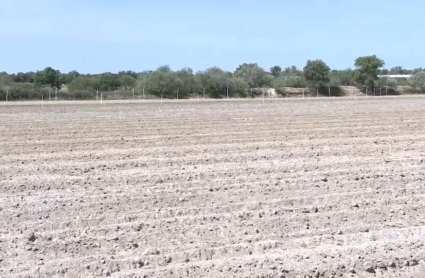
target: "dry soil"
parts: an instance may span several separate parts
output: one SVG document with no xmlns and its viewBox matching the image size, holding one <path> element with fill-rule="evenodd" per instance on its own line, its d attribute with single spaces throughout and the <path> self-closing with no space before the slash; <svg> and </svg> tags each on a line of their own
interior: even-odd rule
<svg viewBox="0 0 425 278">
<path fill-rule="evenodd" d="M 95 102 L 43 103 L 0 104 L 0 277 L 325 277 L 425 277 L 425 98 L 415 97 L 357 99 L 270 100 L 210 101 L 134 102 L 106 102 L 102 105 Z"/>
</svg>

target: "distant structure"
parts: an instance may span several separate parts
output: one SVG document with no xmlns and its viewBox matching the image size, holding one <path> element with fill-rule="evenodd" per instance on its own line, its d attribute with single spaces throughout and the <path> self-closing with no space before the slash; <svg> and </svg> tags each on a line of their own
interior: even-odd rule
<svg viewBox="0 0 425 278">
<path fill-rule="evenodd" d="M 274 97 L 278 94 L 276 94 L 276 90 L 273 88 L 267 88 L 264 90 L 264 94 L 265 93 L 270 97 Z"/>
<path fill-rule="evenodd" d="M 382 78 L 395 79 L 407 79 L 411 78 L 412 75 L 378 75 L 378 78 Z"/>
</svg>

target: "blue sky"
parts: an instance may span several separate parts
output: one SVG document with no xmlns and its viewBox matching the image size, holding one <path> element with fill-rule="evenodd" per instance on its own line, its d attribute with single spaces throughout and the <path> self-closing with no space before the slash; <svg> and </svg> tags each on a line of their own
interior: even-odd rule
<svg viewBox="0 0 425 278">
<path fill-rule="evenodd" d="M 237 0 L 98 0 L 0 0 L 0 24 L 3 28 L 0 37 L 0 71 L 15 72 L 40 70 L 49 66 L 64 72 L 75 70 L 84 73 L 116 72 L 122 70 L 142 71 L 155 69 L 161 65 L 170 65 L 173 70 L 191 66 L 195 72 L 215 65 L 231 72 L 241 63 L 257 63 L 266 69 L 274 65 L 303 67 L 308 59 L 322 59 L 333 69 L 352 68 L 356 57 L 374 54 L 385 61 L 388 68 L 401 65 L 406 68 L 425 67 L 425 0 L 391 0 Z"/>
</svg>

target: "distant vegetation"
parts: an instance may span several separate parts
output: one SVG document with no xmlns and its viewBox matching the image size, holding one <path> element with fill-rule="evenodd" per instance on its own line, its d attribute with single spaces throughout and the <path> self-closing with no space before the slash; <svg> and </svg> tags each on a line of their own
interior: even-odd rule
<svg viewBox="0 0 425 278">
<path fill-rule="evenodd" d="M 420 68 L 409 70 L 399 67 L 384 69 L 385 62 L 375 56 L 365 56 L 355 60 L 354 69 L 338 70 L 332 70 L 323 60 L 309 60 L 303 70 L 293 66 L 282 69 L 279 65 L 266 70 L 255 63 L 240 65 L 233 73 L 214 67 L 194 73 L 192 69 L 186 68 L 175 71 L 171 70 L 169 66 L 161 66 L 155 70 L 142 72 L 124 71 L 116 73 L 88 74 L 81 74 L 76 71 L 64 73 L 49 67 L 41 71 L 12 74 L 0 71 L 0 100 L 5 100 L 7 94 L 8 100 L 39 99 L 43 93 L 46 97 L 50 93 L 52 97 L 57 95 L 59 99 L 95 99 L 98 91 L 103 92 L 106 98 L 129 98 L 133 96 L 133 92 L 139 98 L 143 95 L 148 97 L 183 98 L 202 96 L 213 98 L 234 97 L 248 97 L 262 94 L 260 88 L 274 88 L 279 92 L 284 92 L 286 87 L 299 88 L 308 88 L 311 92 L 320 91 L 326 87 L 357 86 L 364 90 L 371 89 L 375 86 L 384 86 L 394 89 L 401 85 L 410 85 L 413 91 L 421 93 L 425 92 L 425 68 Z M 392 75 L 409 74 L 414 75 L 409 79 L 394 79 L 378 78 L 378 75 Z"/>
</svg>

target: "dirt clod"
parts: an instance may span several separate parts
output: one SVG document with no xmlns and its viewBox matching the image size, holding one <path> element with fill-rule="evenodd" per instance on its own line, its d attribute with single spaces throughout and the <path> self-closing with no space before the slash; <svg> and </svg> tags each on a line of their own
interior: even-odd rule
<svg viewBox="0 0 425 278">
<path fill-rule="evenodd" d="M 37 238 L 33 232 L 31 233 L 30 233 L 28 237 L 27 236 L 28 241 L 32 242 L 36 242 L 35 241 Z"/>
<path fill-rule="evenodd" d="M 368 262 L 364 264 L 364 267 L 365 271 L 371 273 L 375 273 L 375 270 L 373 264 L 369 262 Z"/>
</svg>

